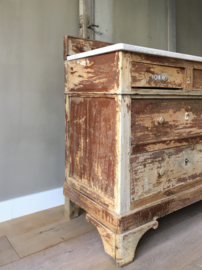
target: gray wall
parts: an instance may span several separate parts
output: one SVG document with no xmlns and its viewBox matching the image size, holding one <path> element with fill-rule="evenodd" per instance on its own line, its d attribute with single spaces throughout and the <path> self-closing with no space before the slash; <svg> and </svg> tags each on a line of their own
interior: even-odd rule
<svg viewBox="0 0 202 270">
<path fill-rule="evenodd" d="M 55 188 L 61 187 L 64 180 L 65 154 L 64 142 L 65 138 L 64 117 L 64 75 L 62 54 L 63 46 L 63 35 L 67 34 L 77 36 L 79 32 L 79 0 L 0 0 L 0 7 L 0 146 L 0 201 Z M 96 34 L 95 39 L 112 42 L 122 42 L 168 50 L 168 9 L 167 0 L 95 0 L 95 22 L 100 25 L 99 30 L 103 35 Z M 176 0 L 177 42 L 177 52 L 202 55 L 202 0 Z"/>
<path fill-rule="evenodd" d="M 95 21 L 100 27 L 96 30 L 102 32 L 102 35 L 96 34 L 95 39 L 114 43 L 121 42 L 154 48 L 168 50 L 168 0 L 95 0 Z M 175 2 L 176 2 L 176 42 L 177 46 L 176 51 L 178 52 L 202 56 L 202 0 L 169 0 Z"/>
<path fill-rule="evenodd" d="M 202 56 L 202 1 L 200 0 L 176 0 L 176 16 L 177 20 L 176 22 L 177 42 L 177 52 Z"/>
<path fill-rule="evenodd" d="M 106 0 L 95 0 L 95 18 L 96 24 L 100 25 L 98 31 L 102 32 L 102 35 L 96 34 L 95 37 L 97 40 L 101 40 L 110 42 L 115 43 L 121 42 L 143 46 L 161 49 L 167 49 L 167 38 L 168 34 L 167 19 L 167 15 L 168 9 L 167 4 L 167 0 Z M 111 17 L 107 15 L 111 13 Z"/>
<path fill-rule="evenodd" d="M 64 97 L 64 74 L 62 53 L 63 51 L 63 35 L 67 34 L 78 36 L 78 25 L 79 11 L 78 0 L 0 0 L 0 102 L 0 201 L 55 188 L 61 187 L 64 181 L 65 155 L 64 140 L 65 142 Z"/>
</svg>

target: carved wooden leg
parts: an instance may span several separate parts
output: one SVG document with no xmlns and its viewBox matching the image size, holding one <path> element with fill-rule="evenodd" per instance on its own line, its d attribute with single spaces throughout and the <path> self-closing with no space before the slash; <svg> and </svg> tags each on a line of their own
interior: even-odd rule
<svg viewBox="0 0 202 270">
<path fill-rule="evenodd" d="M 117 266 L 123 266 L 133 261 L 133 260 L 135 256 L 135 251 L 138 243 L 143 234 L 151 228 L 157 229 L 156 228 L 158 227 L 158 223 L 155 218 L 153 221 L 152 221 L 146 224 L 125 233 L 121 234 L 116 234 L 104 226 L 99 222 L 91 216 L 88 213 L 86 217 L 87 221 L 91 221 L 97 228 L 99 232 L 102 239 L 105 251 L 107 253 L 115 259 L 116 259 Z"/>
<path fill-rule="evenodd" d="M 65 216 L 69 219 L 73 219 L 79 216 L 79 211 L 80 207 L 69 199 L 69 198 L 65 196 Z"/>
</svg>

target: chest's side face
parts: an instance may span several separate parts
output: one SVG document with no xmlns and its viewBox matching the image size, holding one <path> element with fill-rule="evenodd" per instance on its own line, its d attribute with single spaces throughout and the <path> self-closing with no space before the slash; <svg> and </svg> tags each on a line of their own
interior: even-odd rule
<svg viewBox="0 0 202 270">
<path fill-rule="evenodd" d="M 167 190 L 192 181 L 197 180 L 202 177 L 201 167 L 202 161 L 202 138 L 201 134 L 202 126 L 202 100 L 192 99 L 187 100 L 183 99 L 132 99 L 131 106 L 131 142 L 132 148 L 131 155 L 131 202 L 150 196 L 159 192 L 163 192 Z"/>
<path fill-rule="evenodd" d="M 117 105 L 114 98 L 102 98 L 92 97 L 94 98 L 70 97 L 70 115 L 69 130 L 70 154 L 69 167 L 70 165 L 69 176 L 72 178 L 102 195 L 114 201 L 114 188 L 116 176 L 116 165 L 117 161 L 116 148 L 116 107 Z"/>
</svg>

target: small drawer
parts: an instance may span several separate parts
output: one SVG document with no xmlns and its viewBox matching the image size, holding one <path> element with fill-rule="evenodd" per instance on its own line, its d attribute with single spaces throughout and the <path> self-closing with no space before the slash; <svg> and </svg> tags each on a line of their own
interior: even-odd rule
<svg viewBox="0 0 202 270">
<path fill-rule="evenodd" d="M 185 69 L 183 68 L 177 68 L 173 67 L 156 65 L 143 63 L 133 62 L 132 65 L 132 79 L 131 86 L 135 88 L 157 88 L 178 89 L 183 89 L 184 85 Z"/>
<path fill-rule="evenodd" d="M 193 72 L 193 90 L 202 90 L 202 70 L 196 69 L 194 69 Z"/>
<path fill-rule="evenodd" d="M 198 136 L 202 136 L 202 100 L 198 100 L 194 99 L 191 100 L 173 99 L 132 99 L 131 104 L 131 145 L 147 144 L 156 142 L 176 140 L 178 139 L 187 138 Z"/>
<path fill-rule="evenodd" d="M 151 195 L 160 192 L 167 190 L 186 183 L 192 181 L 200 179 L 202 176 L 201 163 L 202 165 L 202 144 L 192 145 L 184 146 L 163 150 L 131 156 L 131 203 L 137 200 Z"/>
</svg>

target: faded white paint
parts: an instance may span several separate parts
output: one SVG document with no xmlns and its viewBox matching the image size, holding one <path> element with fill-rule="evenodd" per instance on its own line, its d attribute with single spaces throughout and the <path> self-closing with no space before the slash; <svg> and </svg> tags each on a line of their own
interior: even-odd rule
<svg viewBox="0 0 202 270">
<path fill-rule="evenodd" d="M 120 104 L 119 123 L 119 133 L 118 138 L 119 142 L 118 169 L 118 180 L 116 184 L 115 197 L 115 212 L 118 214 L 122 214 L 128 212 L 130 209 L 130 185 L 131 179 L 130 172 L 131 140 L 131 98 L 132 97 L 120 95 L 116 98 L 118 98 Z"/>
</svg>

